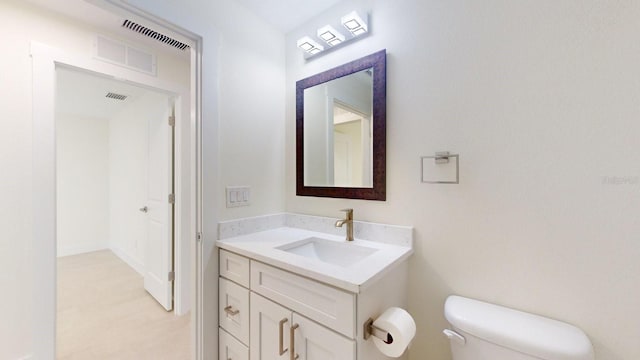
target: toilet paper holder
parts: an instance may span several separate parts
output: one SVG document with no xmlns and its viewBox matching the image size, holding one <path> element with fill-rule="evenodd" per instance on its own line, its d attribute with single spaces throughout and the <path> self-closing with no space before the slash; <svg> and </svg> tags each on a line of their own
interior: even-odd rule
<svg viewBox="0 0 640 360">
<path fill-rule="evenodd" d="M 378 327 L 373 324 L 374 320 L 373 318 L 369 318 L 363 325 L 363 329 L 364 339 L 367 340 L 372 336 L 373 336 L 381 340 L 387 344 L 391 344 L 393 341 L 393 336 L 387 331 Z"/>
</svg>

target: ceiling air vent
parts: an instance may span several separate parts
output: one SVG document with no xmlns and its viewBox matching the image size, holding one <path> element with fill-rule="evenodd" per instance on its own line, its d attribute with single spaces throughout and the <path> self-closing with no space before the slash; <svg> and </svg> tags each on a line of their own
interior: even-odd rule
<svg viewBox="0 0 640 360">
<path fill-rule="evenodd" d="M 141 25 L 136 23 L 129 20 L 124 20 L 122 26 L 146 36 L 154 39 L 174 47 L 181 50 L 189 49 L 189 45 L 167 36 Z"/>
<path fill-rule="evenodd" d="M 106 97 L 109 98 L 118 100 L 123 101 L 129 96 L 125 95 L 119 94 L 116 93 L 111 92 L 107 93 Z"/>
</svg>

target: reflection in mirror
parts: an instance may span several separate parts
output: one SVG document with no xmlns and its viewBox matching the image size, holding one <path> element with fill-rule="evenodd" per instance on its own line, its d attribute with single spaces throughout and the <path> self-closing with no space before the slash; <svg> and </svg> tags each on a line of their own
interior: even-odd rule
<svg viewBox="0 0 640 360">
<path fill-rule="evenodd" d="M 343 187 L 372 187 L 371 138 L 370 113 L 363 113 L 335 101 L 334 106 L 333 128 L 334 132 L 334 186 Z"/>
<path fill-rule="evenodd" d="M 297 150 L 296 167 L 297 195 L 380 200 L 385 200 L 386 178 L 386 52 L 384 50 L 296 82 L 296 132 Z"/>
<path fill-rule="evenodd" d="M 305 89 L 304 94 L 305 111 L 304 144 L 305 171 L 304 182 L 305 186 L 372 187 L 372 168 L 371 155 L 372 151 L 371 134 L 372 92 L 372 69 L 367 69 L 353 74 Z"/>
</svg>

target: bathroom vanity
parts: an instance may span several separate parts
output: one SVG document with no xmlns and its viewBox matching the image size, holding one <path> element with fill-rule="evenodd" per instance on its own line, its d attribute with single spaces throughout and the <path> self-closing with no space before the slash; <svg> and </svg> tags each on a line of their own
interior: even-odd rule
<svg viewBox="0 0 640 360">
<path fill-rule="evenodd" d="M 365 323 L 370 319 L 374 319 L 391 306 L 407 307 L 408 258 L 412 253 L 411 242 L 406 246 L 358 239 L 348 242 L 341 236 L 289 227 L 280 227 L 219 240 L 219 296 L 220 360 L 242 360 L 279 359 L 324 360 L 328 359 L 351 360 L 376 360 L 389 359 L 377 350 L 371 339 L 365 340 Z"/>
</svg>

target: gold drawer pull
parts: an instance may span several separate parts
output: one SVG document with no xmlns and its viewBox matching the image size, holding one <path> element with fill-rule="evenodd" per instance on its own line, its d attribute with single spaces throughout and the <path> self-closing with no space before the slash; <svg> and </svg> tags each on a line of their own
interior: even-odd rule
<svg viewBox="0 0 640 360">
<path fill-rule="evenodd" d="M 290 329 L 290 360 L 295 360 L 299 358 L 299 356 L 295 351 L 295 331 L 299 326 L 299 324 L 294 324 Z"/>
<path fill-rule="evenodd" d="M 234 310 L 232 305 L 231 305 L 224 307 L 224 311 L 228 314 L 232 316 L 239 314 L 240 310 L 236 309 Z"/>
<path fill-rule="evenodd" d="M 288 318 L 283 318 L 283 319 L 279 321 L 279 355 L 282 356 L 289 349 L 284 349 L 283 339 L 284 337 L 284 325 L 287 321 L 288 323 Z"/>
</svg>

